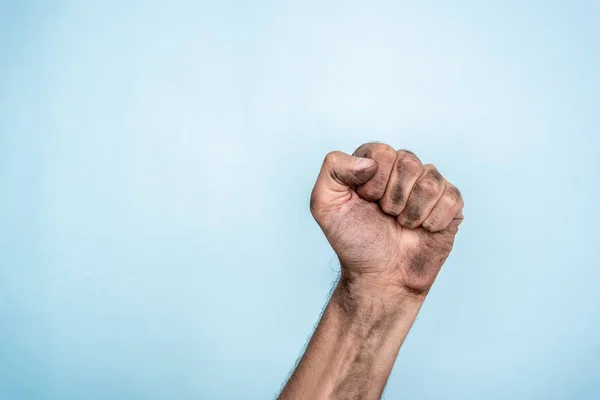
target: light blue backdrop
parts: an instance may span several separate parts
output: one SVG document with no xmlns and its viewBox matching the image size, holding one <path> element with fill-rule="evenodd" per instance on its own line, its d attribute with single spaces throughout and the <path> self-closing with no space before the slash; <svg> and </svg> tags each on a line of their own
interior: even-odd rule
<svg viewBox="0 0 600 400">
<path fill-rule="evenodd" d="M 454 249 L 401 352 L 386 393 L 388 399 L 600 399 L 599 195 L 600 3 L 540 1 L 377 2 L 259 1 L 250 2 L 0 1 L 0 399 L 265 399 L 274 397 L 314 326 L 337 271 L 336 259 L 308 211 L 309 194 L 324 155 L 333 148 L 350 152 L 362 142 L 376 140 L 415 151 L 426 162 L 432 162 L 464 192 L 466 218 Z"/>
</svg>

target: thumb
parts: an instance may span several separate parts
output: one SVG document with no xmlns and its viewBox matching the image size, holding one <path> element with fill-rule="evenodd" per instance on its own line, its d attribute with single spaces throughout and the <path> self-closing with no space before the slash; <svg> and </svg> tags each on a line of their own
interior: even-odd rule
<svg viewBox="0 0 600 400">
<path fill-rule="evenodd" d="M 378 165 L 376 161 L 372 159 L 352 156 L 339 151 L 333 151 L 326 155 L 317 183 L 319 185 L 323 185 L 325 189 L 336 191 L 347 191 L 349 187 L 354 187 L 365 183 L 375 175 Z"/>
</svg>

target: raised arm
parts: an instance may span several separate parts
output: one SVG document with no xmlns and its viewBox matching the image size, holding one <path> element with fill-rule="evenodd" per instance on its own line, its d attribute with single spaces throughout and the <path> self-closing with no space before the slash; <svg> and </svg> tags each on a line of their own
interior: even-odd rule
<svg viewBox="0 0 600 400">
<path fill-rule="evenodd" d="M 341 277 L 302 358 L 280 395 L 280 400 L 303 399 L 380 399 L 401 345 L 441 267 L 452 249 L 455 235 L 462 220 L 463 201 L 458 190 L 444 179 L 433 165 L 424 165 L 412 152 L 397 150 L 385 144 L 369 143 L 359 147 L 352 156 L 339 152 L 327 154 L 311 196 L 311 212 L 338 256 L 341 266 Z"/>
</svg>

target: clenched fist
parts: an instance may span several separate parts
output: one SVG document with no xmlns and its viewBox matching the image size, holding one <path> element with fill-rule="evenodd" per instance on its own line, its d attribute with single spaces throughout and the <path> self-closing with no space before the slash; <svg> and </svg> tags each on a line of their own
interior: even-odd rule
<svg viewBox="0 0 600 400">
<path fill-rule="evenodd" d="M 359 147 L 352 156 L 341 152 L 332 152 L 327 155 L 311 195 L 311 211 L 340 260 L 343 280 L 359 283 L 361 287 L 372 292 L 400 292 L 412 295 L 423 296 L 429 291 L 441 267 L 452 249 L 455 235 L 462 220 L 463 200 L 457 188 L 444 179 L 432 164 L 423 165 L 417 156 L 407 151 L 394 149 L 387 144 L 368 143 Z"/>
</svg>

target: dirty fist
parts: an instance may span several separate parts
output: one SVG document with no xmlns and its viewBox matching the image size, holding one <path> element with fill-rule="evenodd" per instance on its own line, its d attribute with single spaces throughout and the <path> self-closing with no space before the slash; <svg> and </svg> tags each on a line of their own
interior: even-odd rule
<svg viewBox="0 0 600 400">
<path fill-rule="evenodd" d="M 353 283 L 358 287 L 374 292 L 397 293 L 424 296 L 430 289 L 441 267 L 452 249 L 455 235 L 462 220 L 463 200 L 457 188 L 450 184 L 432 164 L 423 165 L 417 156 L 408 151 L 394 149 L 386 144 L 368 143 L 361 146 L 351 155 L 336 151 L 326 156 L 311 196 L 311 212 L 338 256 L 342 267 L 342 280 Z"/>
</svg>

